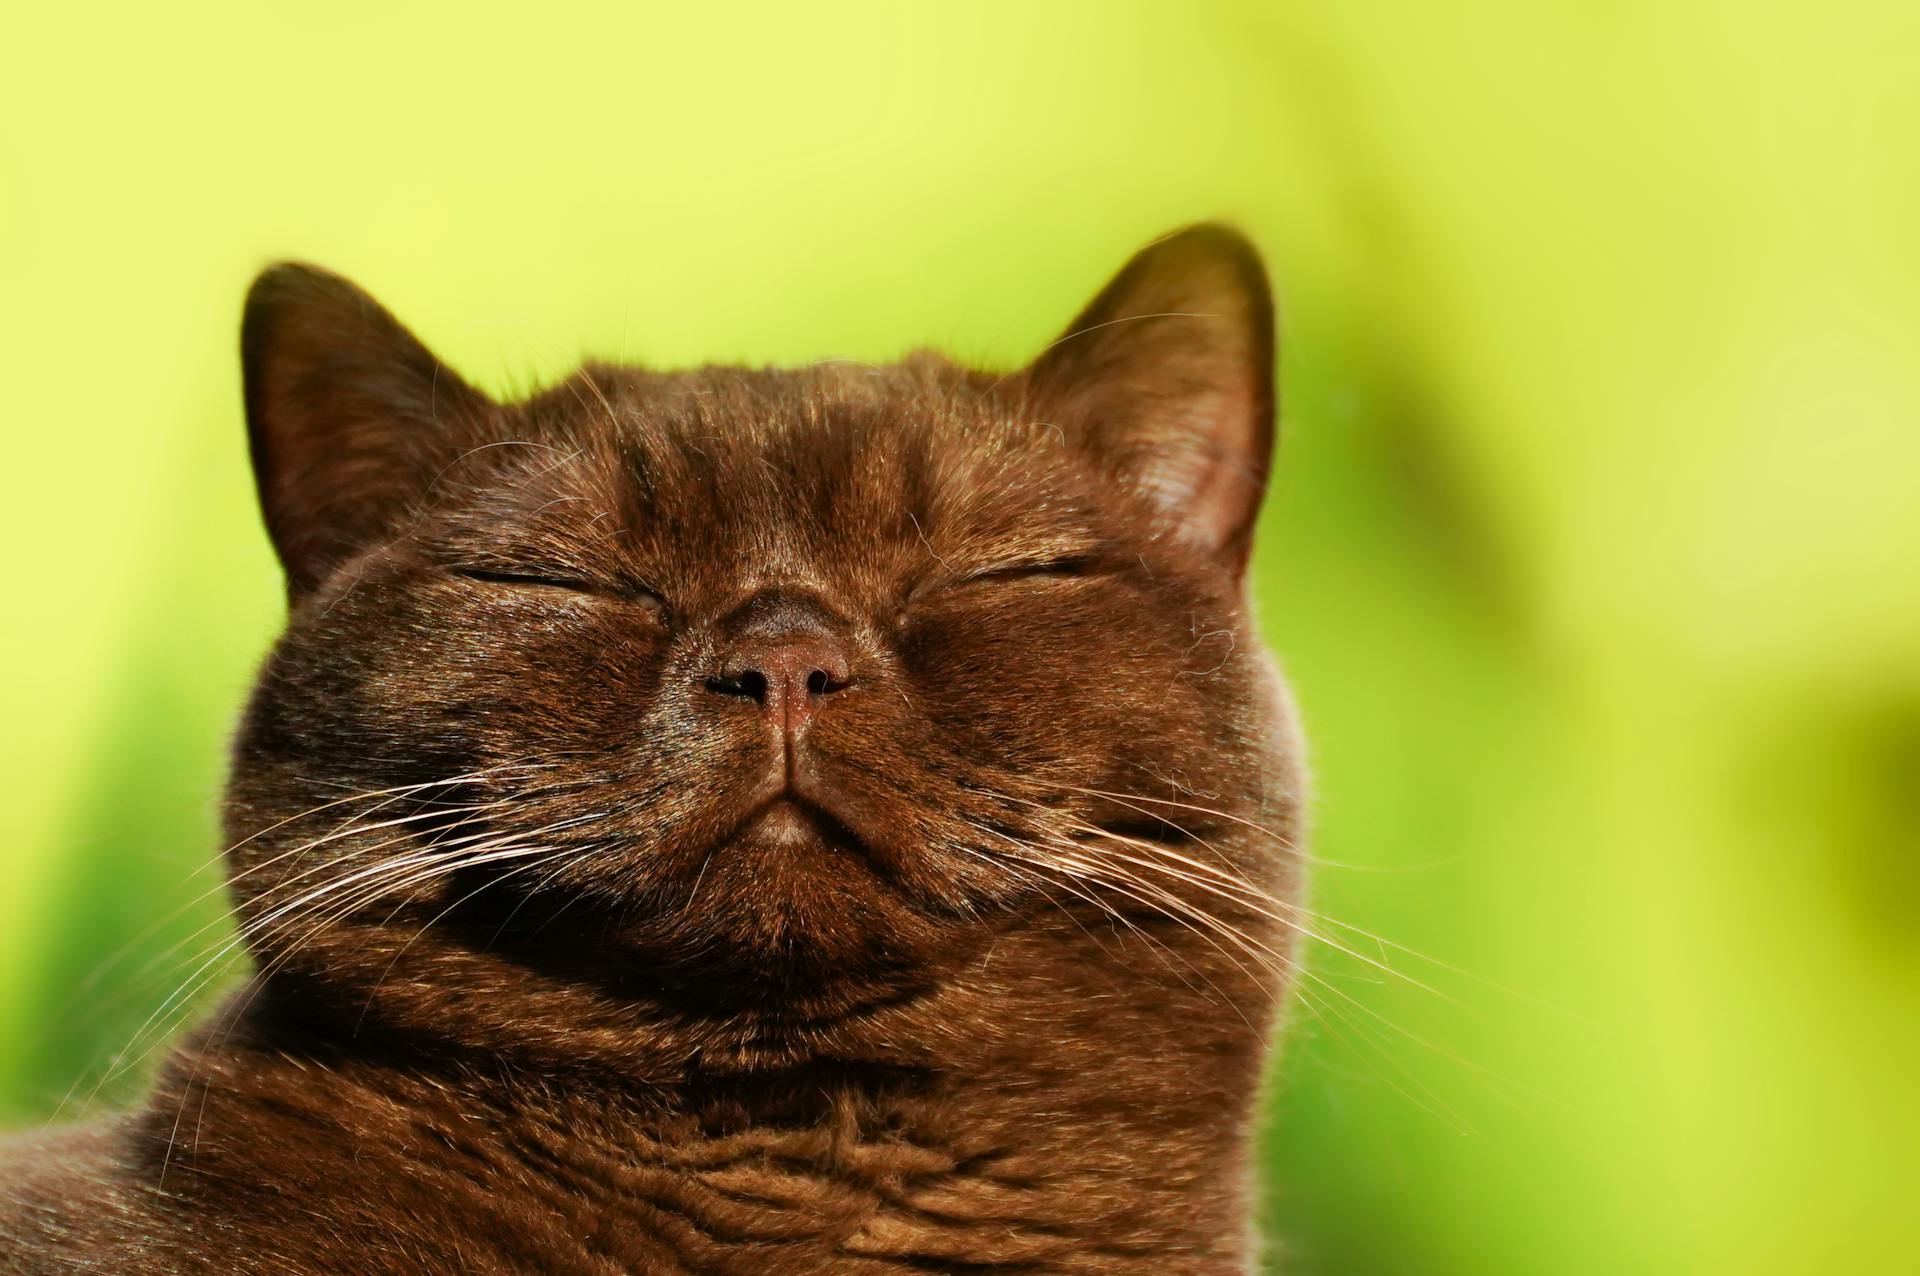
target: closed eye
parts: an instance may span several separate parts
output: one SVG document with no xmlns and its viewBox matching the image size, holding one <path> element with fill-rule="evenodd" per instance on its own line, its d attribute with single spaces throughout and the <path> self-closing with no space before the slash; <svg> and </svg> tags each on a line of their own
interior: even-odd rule
<svg viewBox="0 0 1920 1276">
<path fill-rule="evenodd" d="M 646 586 L 629 583 L 609 583 L 537 570 L 516 570 L 512 568 L 473 568 L 468 565 L 450 569 L 456 576 L 507 589 L 548 593 L 574 593 L 597 599 L 617 599 L 626 603 L 639 603 L 664 620 L 667 602 Z"/>
<path fill-rule="evenodd" d="M 490 584 L 523 589 L 547 589 L 581 593 L 596 593 L 609 592 L 594 584 L 580 579 L 538 573 L 468 567 L 453 568 L 454 574 L 464 578 Z"/>
<path fill-rule="evenodd" d="M 1000 564 L 967 574 L 954 583 L 962 585 L 994 581 L 1009 581 L 1049 577 L 1062 578 L 1084 577 L 1095 574 L 1100 566 L 1098 561 L 1093 555 L 1069 555 L 1053 558 Z"/>
</svg>

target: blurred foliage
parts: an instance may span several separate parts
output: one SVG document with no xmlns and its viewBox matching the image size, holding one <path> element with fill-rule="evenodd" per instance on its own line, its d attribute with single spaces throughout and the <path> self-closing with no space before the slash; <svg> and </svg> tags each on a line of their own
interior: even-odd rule
<svg viewBox="0 0 1920 1276">
<path fill-rule="evenodd" d="M 247 278 L 271 257 L 308 256 L 358 278 L 482 385 L 524 389 L 588 352 L 663 362 L 891 356 L 922 342 L 1004 365 L 1027 358 L 1139 242 L 1204 215 L 1235 218 L 1267 247 L 1284 296 L 1286 410 L 1279 484 L 1258 559 L 1261 616 L 1296 680 L 1316 750 L 1322 929 L 1264 1131 L 1267 1215 L 1290 1270 L 1311 1273 L 1776 1273 L 1909 1270 L 1920 1236 L 1914 1202 L 1920 1032 L 1920 519 L 1916 292 L 1920 292 L 1920 11 L 1899 4 L 1142 3 L 647 11 L 561 2 L 539 6 L 45 6 L 11 15 L 0 64 L 0 345 L 7 353 L 5 801 L 0 820 L 0 1111 L 20 1122 L 84 1108 L 105 1067 L 226 932 L 211 862 L 223 738 L 278 619 L 278 579 L 253 512 L 240 429 L 234 323 Z"/>
</svg>

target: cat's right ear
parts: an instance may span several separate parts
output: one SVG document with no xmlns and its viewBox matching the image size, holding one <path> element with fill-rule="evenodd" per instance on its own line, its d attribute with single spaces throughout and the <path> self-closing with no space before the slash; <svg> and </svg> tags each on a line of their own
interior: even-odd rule
<svg viewBox="0 0 1920 1276">
<path fill-rule="evenodd" d="M 1275 423 L 1275 320 L 1269 285 L 1258 251 L 1243 235 L 1220 224 L 1200 224 L 1163 238 L 1142 249 L 1024 374 L 1036 410 L 1046 420 L 1088 440 L 1122 479 L 1158 509 L 1165 527 L 1235 573 L 1243 575 L 1267 482 Z"/>
<path fill-rule="evenodd" d="M 325 579 L 341 562 L 388 534 L 495 409 L 484 395 L 464 383 L 371 297 L 343 278 L 304 264 L 281 263 L 262 272 L 247 295 L 241 338 L 245 404 L 254 472 L 265 522 L 296 599 Z"/>
</svg>

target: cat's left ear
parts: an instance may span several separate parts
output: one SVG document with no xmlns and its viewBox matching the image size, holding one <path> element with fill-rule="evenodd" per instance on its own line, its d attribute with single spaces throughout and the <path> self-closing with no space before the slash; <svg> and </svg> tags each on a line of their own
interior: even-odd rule
<svg viewBox="0 0 1920 1276">
<path fill-rule="evenodd" d="M 1154 502 L 1177 531 L 1236 572 L 1244 570 L 1267 479 L 1274 432 L 1274 311 L 1265 270 L 1253 245 L 1234 229 L 1203 223 L 1157 241 L 1136 255 L 1025 374 L 1036 408 L 1089 443 L 1128 483 Z"/>
<path fill-rule="evenodd" d="M 372 298 L 347 280 L 312 266 L 284 262 L 261 273 L 248 294 L 242 326 L 244 393 L 253 465 L 263 514 L 295 598 L 312 589 L 348 558 L 384 539 L 427 492 L 442 469 L 477 437 L 494 406 L 480 392 L 468 386 Z"/>
</svg>

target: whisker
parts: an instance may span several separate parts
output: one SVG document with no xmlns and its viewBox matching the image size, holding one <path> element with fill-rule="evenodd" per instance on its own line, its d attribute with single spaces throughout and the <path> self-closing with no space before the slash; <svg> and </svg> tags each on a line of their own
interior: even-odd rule
<svg viewBox="0 0 1920 1276">
<path fill-rule="evenodd" d="M 1042 864 L 1080 869 L 1081 880 L 1092 882 L 1127 897 L 1172 920 L 1192 928 L 1191 920 L 1165 907 L 1167 903 L 1175 904 L 1182 913 L 1194 913 L 1185 902 L 1122 870 L 1129 882 L 1122 884 L 1089 871 L 1111 866 L 1090 862 L 1076 855 L 1072 844 L 1049 842 L 1056 855 L 1049 861 L 1026 860 L 1029 865 Z M 1196 915 L 1240 946 L 1263 968 L 1269 969 L 1268 960 L 1284 965 L 1289 958 L 1261 945 L 1262 952 L 1254 950 L 1246 936 L 1209 915 L 1201 912 Z M 1244 967 L 1240 967 L 1243 974 L 1253 977 Z"/>
<path fill-rule="evenodd" d="M 1113 956 L 1073 913 L 1062 905 L 1046 888 L 1048 881 L 1100 910 L 1117 926 L 1147 943 L 1174 977 L 1186 981 L 1171 965 L 1176 961 L 1202 982 L 1248 1026 L 1253 1027 L 1252 1022 L 1234 999 L 1226 994 L 1205 974 L 1098 896 L 1067 881 L 1044 878 L 1039 862 L 1023 858 L 1020 867 L 957 843 L 958 849 L 1026 881 L 1050 900 L 1056 909 L 1069 919 L 1111 960 Z M 962 820 L 979 831 L 1019 843 L 1008 835 L 969 820 Z"/>
<path fill-rule="evenodd" d="M 1524 1093 L 1532 1098 L 1565 1107 L 1551 1096 L 1519 1083 L 1436 1043 L 1392 1019 L 1305 966 L 1296 966 L 1297 973 L 1347 1004 L 1354 1011 L 1371 1019 L 1414 1044 L 1457 1066 L 1475 1074 L 1492 1084 L 1496 1094 L 1508 1090 Z M 1424 991 L 1431 992 L 1452 1004 L 1461 1004 L 1424 984 L 1390 968 L 1383 968 Z M 1198 916 L 1204 913 L 1189 902 L 1173 897 L 1180 907 Z M 1304 928 L 1296 928 L 1309 937 L 1325 944 L 1325 937 Z M 1328 945 L 1350 956 L 1356 955 L 1338 945 Z M 1141 865 L 1167 872 L 1165 866 Z M 1512 1104 L 1510 1095 L 1501 1094 L 1504 1100 Z M 1367 960 L 1364 954 L 1356 954 L 1360 960 Z M 1132 857 L 1125 857 L 1131 862 L 1141 863 Z"/>
<path fill-rule="evenodd" d="M 1071 825 L 1084 832 L 1141 849 L 1153 856 L 1175 859 L 1200 873 L 1217 879 L 1246 898 L 1238 898 L 1189 874 L 1179 875 L 1197 887 L 1266 912 L 1268 916 L 1349 957 L 1457 1006 L 1459 1000 L 1381 959 L 1374 958 L 1318 930 L 1270 910 L 1278 908 L 1305 916 L 1317 916 L 1302 906 L 1277 897 L 1254 884 L 1237 872 L 1226 872 L 1160 844 L 1126 836 L 1071 817 L 1065 817 Z M 1165 865 L 1130 858 L 1130 862 L 1171 874 L 1175 871 Z M 1194 838 L 1226 862 L 1226 857 L 1203 838 Z M 1082 789 L 1086 793 L 1119 800 L 1118 796 L 1098 790 Z M 1029 803 L 1058 816 L 1063 814 L 1041 803 Z M 1444 968 L 1447 964 L 1436 960 L 1432 963 Z"/>
<path fill-rule="evenodd" d="M 194 872 L 202 872 L 262 837 L 298 821 L 355 802 L 383 798 L 371 811 L 357 814 L 335 832 L 346 836 L 353 822 L 416 793 L 432 789 L 482 781 L 510 771 L 543 768 L 551 764 L 507 764 L 461 775 L 385 789 L 357 792 L 318 805 L 276 821 L 249 834 Z M 281 853 L 231 878 L 223 876 L 219 883 L 182 904 L 135 935 L 101 962 L 79 986 L 82 993 L 92 988 L 119 963 L 187 911 L 229 887 L 230 883 L 297 853 L 330 840 L 331 835 Z M 426 812 L 408 819 L 426 818 Z"/>
<path fill-rule="evenodd" d="M 157 929 L 213 895 L 231 889 L 234 885 L 287 859 L 317 849 L 341 838 L 455 813 L 488 811 L 508 803 L 511 799 L 500 799 L 491 803 L 426 811 L 376 824 L 343 829 L 322 838 L 290 848 L 227 878 L 214 887 L 185 903 L 122 950 L 123 956 Z M 207 931 L 227 922 L 225 914 L 206 923 L 168 948 L 150 958 L 132 977 L 138 978 L 151 974 L 182 947 Z M 328 865 L 324 861 L 271 888 L 277 889 L 290 882 L 302 880 Z M 110 967 L 114 959 L 109 959 L 108 963 L 89 977 L 89 984 L 82 984 L 83 991 Z M 396 844 L 406 839 L 404 834 L 377 844 L 372 849 Z"/>
<path fill-rule="evenodd" d="M 185 1015 L 167 1016 L 184 1009 L 198 993 L 208 987 L 229 967 L 228 960 L 246 946 L 276 938 L 300 923 L 303 914 L 310 917 L 327 897 L 345 892 L 348 896 L 343 911 L 322 920 L 322 928 L 394 888 L 383 876 L 439 861 L 453 861 L 510 840 L 483 831 L 442 840 L 428 848 L 385 857 L 343 876 L 326 879 L 241 926 L 237 933 L 216 948 L 146 1019 L 89 1092 L 89 1105 L 105 1085 L 144 1060 L 168 1033 L 154 1031 L 158 1026 L 170 1031 Z M 267 894 L 285 890 L 324 869 L 341 867 L 340 860 L 319 863 L 271 887 Z M 391 839 L 356 852 L 358 856 L 405 839 Z M 151 1035 L 154 1043 L 140 1048 Z M 358 882 L 362 890 L 348 890 Z"/>
<path fill-rule="evenodd" d="M 185 1105 L 208 1054 L 221 1046 L 268 981 L 323 930 L 384 894 L 468 868 L 512 858 L 551 853 L 552 848 L 511 845 L 516 837 L 537 836 L 599 816 L 595 815 L 559 821 L 534 831 L 496 838 L 492 846 L 483 842 L 477 854 L 474 846 L 433 853 L 423 871 L 419 855 L 394 857 L 384 865 L 389 874 L 395 864 L 412 860 L 411 867 L 400 880 L 376 880 L 371 887 L 365 886 L 303 933 L 302 937 L 271 958 L 255 976 L 250 992 L 223 1013 L 226 1029 L 209 1033 L 183 1086 L 181 1107 L 177 1110 L 157 1180 L 162 1184 L 178 1139 Z M 315 900 L 340 889 L 340 882 L 325 883 L 310 894 Z M 284 935 L 295 922 L 291 918 L 277 928 Z M 361 869 L 351 876 L 363 879 L 369 870 Z M 275 914 L 286 913 L 286 905 L 275 910 Z M 242 936 L 252 938 L 253 930 Z"/>
<path fill-rule="evenodd" d="M 564 860 L 575 854 L 588 853 L 584 848 L 564 847 L 529 847 L 523 849 L 538 856 L 529 863 L 520 865 L 500 877 L 490 879 L 464 894 L 425 922 L 391 957 L 369 991 L 355 1028 L 363 1023 L 384 983 L 405 953 L 425 934 L 457 909 L 482 893 L 519 874 L 544 867 L 558 860 Z M 461 864 L 455 872 L 479 865 Z"/>
</svg>

